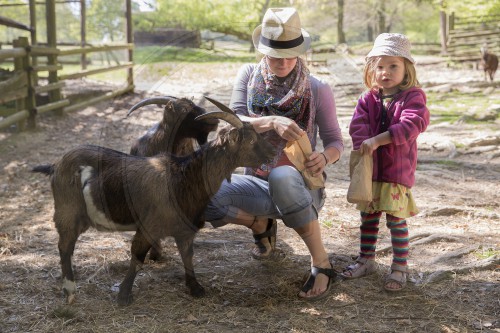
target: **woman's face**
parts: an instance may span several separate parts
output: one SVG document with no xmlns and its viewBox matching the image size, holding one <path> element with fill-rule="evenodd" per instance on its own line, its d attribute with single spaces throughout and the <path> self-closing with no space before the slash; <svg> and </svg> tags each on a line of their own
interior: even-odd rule
<svg viewBox="0 0 500 333">
<path fill-rule="evenodd" d="M 398 92 L 399 88 L 398 86 L 402 83 L 405 75 L 405 69 L 404 58 L 395 56 L 381 56 L 376 66 L 375 71 L 375 80 L 378 86 L 382 89 L 384 94 L 392 94 Z"/>
<path fill-rule="evenodd" d="M 275 57 L 266 56 L 267 62 L 272 73 L 279 77 L 286 77 L 294 68 L 297 62 L 297 57 L 289 58 L 273 58 Z"/>
</svg>

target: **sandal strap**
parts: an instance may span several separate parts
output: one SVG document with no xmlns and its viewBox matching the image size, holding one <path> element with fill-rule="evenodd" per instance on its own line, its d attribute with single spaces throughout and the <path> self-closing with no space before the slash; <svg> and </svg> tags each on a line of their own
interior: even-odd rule
<svg viewBox="0 0 500 333">
<path fill-rule="evenodd" d="M 314 285 L 315 280 L 318 274 L 320 274 L 320 273 L 325 275 L 329 278 L 328 285 L 330 285 L 331 281 L 331 279 L 336 277 L 337 275 L 334 269 L 332 268 L 321 268 L 314 266 L 312 266 L 309 277 L 305 284 L 302 286 L 301 291 L 306 292 L 308 292 Z"/>
<path fill-rule="evenodd" d="M 268 222 L 268 224 L 265 232 L 258 234 L 253 234 L 253 237 L 255 241 L 255 243 L 260 242 L 261 239 L 269 237 L 272 237 L 276 235 L 277 228 L 276 227 L 275 228 L 276 224 L 273 219 L 269 219 Z"/>
</svg>

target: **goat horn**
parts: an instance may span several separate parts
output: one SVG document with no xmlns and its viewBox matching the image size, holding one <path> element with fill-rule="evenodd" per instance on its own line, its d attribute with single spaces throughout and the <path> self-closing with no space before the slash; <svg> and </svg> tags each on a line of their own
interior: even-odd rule
<svg viewBox="0 0 500 333">
<path fill-rule="evenodd" d="M 227 112 L 233 114 L 235 114 L 233 110 L 232 110 L 228 107 L 220 102 L 214 99 L 207 96 L 204 96 L 206 99 L 216 106 L 222 111 Z"/>
<path fill-rule="evenodd" d="M 243 124 L 239 117 L 237 117 L 233 110 L 232 110 L 227 106 L 216 100 L 207 96 L 204 96 L 205 98 L 217 107 L 223 112 L 218 111 L 216 112 L 212 112 L 201 115 L 195 118 L 196 120 L 210 118 L 215 118 L 224 120 L 236 128 L 240 128 L 243 127 Z M 206 115 L 213 115 L 209 116 Z"/>
<path fill-rule="evenodd" d="M 243 123 L 238 116 L 237 116 L 233 113 L 229 113 L 225 111 L 214 111 L 212 112 L 206 113 L 196 117 L 195 120 L 200 120 L 212 118 L 221 119 L 227 122 L 233 126 L 238 129 L 243 127 Z"/>
<path fill-rule="evenodd" d="M 172 101 L 177 99 L 176 97 L 168 96 L 164 96 L 166 97 L 161 97 L 151 98 L 145 99 L 139 102 L 130 108 L 126 116 L 127 117 L 134 111 L 144 106 L 153 104 L 162 105 L 160 104 L 165 104 L 169 101 Z"/>
</svg>

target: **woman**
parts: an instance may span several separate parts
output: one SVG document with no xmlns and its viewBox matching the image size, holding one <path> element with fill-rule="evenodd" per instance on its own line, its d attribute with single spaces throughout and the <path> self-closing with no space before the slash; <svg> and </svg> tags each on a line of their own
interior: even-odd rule
<svg viewBox="0 0 500 333">
<path fill-rule="evenodd" d="M 247 169 L 244 175 L 233 174 L 230 182 L 224 182 L 206 210 L 206 220 L 217 226 L 232 223 L 246 226 L 252 230 L 255 241 L 252 256 L 257 259 L 265 259 L 271 257 L 275 248 L 276 234 L 276 218 L 282 219 L 286 226 L 293 228 L 304 241 L 311 254 L 311 274 L 299 293 L 299 297 L 309 300 L 316 300 L 326 296 L 335 277 L 321 238 L 318 214 L 324 203 L 324 189 L 308 190 L 301 174 L 288 159 L 283 151 L 287 141 L 295 141 L 306 133 L 314 150 L 306 162 L 307 172 L 316 175 L 323 174 L 324 168 L 338 160 L 343 150 L 342 136 L 336 115 L 335 104 L 332 91 L 329 85 L 310 75 L 304 60 L 300 58 L 310 46 L 310 35 L 301 28 L 299 15 L 294 8 L 275 8 L 267 10 L 262 23 L 253 33 L 253 41 L 256 48 L 264 56 L 259 63 L 245 65 L 239 71 L 233 91 L 230 106 L 243 120 L 251 123 L 257 132 L 262 133 L 276 148 L 276 156 L 272 162 L 257 169 Z M 323 152 L 314 151 L 318 132 L 325 148 Z"/>
</svg>

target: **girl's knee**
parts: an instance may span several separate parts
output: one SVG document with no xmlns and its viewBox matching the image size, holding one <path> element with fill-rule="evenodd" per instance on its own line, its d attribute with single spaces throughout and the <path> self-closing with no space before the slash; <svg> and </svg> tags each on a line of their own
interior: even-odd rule
<svg viewBox="0 0 500 333">
<path fill-rule="evenodd" d="M 407 226 L 406 223 L 406 219 L 404 218 L 399 218 L 391 215 L 387 215 L 387 221 L 386 225 L 389 229 L 396 228 L 403 228 Z"/>
</svg>

